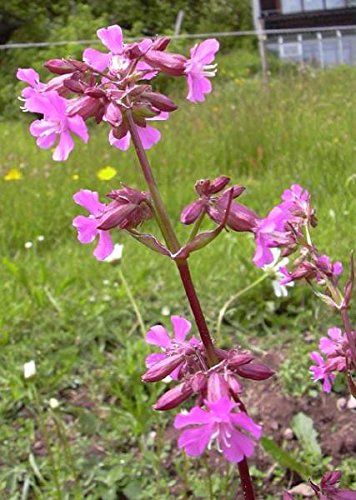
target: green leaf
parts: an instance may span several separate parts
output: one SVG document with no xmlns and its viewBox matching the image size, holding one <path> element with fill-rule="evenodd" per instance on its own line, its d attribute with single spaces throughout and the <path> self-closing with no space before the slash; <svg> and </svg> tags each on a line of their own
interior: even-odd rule
<svg viewBox="0 0 356 500">
<path fill-rule="evenodd" d="M 274 460 L 278 462 L 282 467 L 289 469 L 297 473 L 303 480 L 308 480 L 311 475 L 309 468 L 303 464 L 299 463 L 290 453 L 284 450 L 280 447 L 277 444 L 273 439 L 266 437 L 262 437 L 260 441 L 265 451 L 272 456 Z"/>
<path fill-rule="evenodd" d="M 317 440 L 318 435 L 316 429 L 315 431 L 313 420 L 302 412 L 301 412 L 293 417 L 292 422 L 292 428 L 299 441 L 301 446 L 305 452 L 315 459 L 320 459 L 322 456 L 322 452 Z"/>
</svg>

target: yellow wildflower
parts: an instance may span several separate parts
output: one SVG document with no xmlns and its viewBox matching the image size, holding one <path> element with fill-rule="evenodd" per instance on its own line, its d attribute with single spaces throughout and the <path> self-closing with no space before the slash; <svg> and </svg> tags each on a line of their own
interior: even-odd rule
<svg viewBox="0 0 356 500">
<path fill-rule="evenodd" d="M 110 180 L 117 175 L 117 170 L 114 168 L 110 166 L 107 166 L 102 168 L 97 171 L 97 177 L 99 180 L 106 181 Z"/>
<path fill-rule="evenodd" d="M 7 181 L 14 181 L 22 179 L 22 173 L 19 169 L 15 168 L 13 168 L 9 170 L 4 177 L 4 180 Z"/>
<path fill-rule="evenodd" d="M 79 180 L 79 175 L 76 173 L 74 173 L 71 177 L 71 179 L 75 181 Z"/>
</svg>

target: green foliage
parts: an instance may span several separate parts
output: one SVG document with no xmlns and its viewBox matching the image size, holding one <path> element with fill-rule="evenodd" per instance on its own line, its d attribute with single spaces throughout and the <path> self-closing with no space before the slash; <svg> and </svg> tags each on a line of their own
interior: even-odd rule
<svg viewBox="0 0 356 500">
<path fill-rule="evenodd" d="M 174 413 L 156 414 L 150 407 L 166 386 L 162 384 L 142 385 L 139 379 L 144 369 L 143 360 L 150 350 L 144 342 L 127 296 L 115 268 L 94 260 L 91 247 L 79 245 L 70 222 L 79 210 L 72 202 L 72 196 L 80 187 L 96 190 L 103 196 L 120 181 L 144 189 L 132 150 L 122 154 L 107 145 L 107 127 L 91 127 L 89 145 L 79 143 L 67 163 L 59 165 L 51 161 L 51 152 L 38 150 L 25 122 L 0 122 L 2 145 L 0 154 L 1 214 L 0 239 L 0 390 L 1 438 L 0 496 L 17 499 L 27 490 L 29 498 L 55 498 L 51 467 L 42 442 L 22 372 L 22 364 L 35 358 L 38 369 L 37 385 L 42 409 L 51 433 L 51 442 L 59 468 L 59 480 L 69 498 L 75 498 L 75 482 L 85 498 L 184 498 L 198 491 L 202 498 L 207 498 L 206 478 L 201 478 L 202 461 L 187 461 L 177 452 L 171 423 Z M 321 250 L 346 263 L 355 238 L 350 228 L 356 225 L 356 204 L 354 176 L 355 95 L 348 91 L 355 85 L 356 74 L 353 68 L 272 78 L 268 92 L 264 91 L 258 78 L 247 78 L 238 71 L 238 51 L 219 57 L 220 67 L 231 68 L 231 75 L 218 75 L 214 81 L 214 91 L 203 106 L 192 106 L 179 97 L 186 90 L 179 82 L 173 96 L 181 107 L 161 128 L 163 141 L 148 153 L 173 220 L 177 221 L 181 208 L 193 199 L 195 180 L 223 173 L 249 188 L 241 200 L 263 216 L 278 201 L 283 188 L 298 181 L 311 191 L 320 224 L 315 230 L 315 242 Z M 318 386 L 310 381 L 308 352 L 313 349 L 318 339 L 335 321 L 302 284 L 290 290 L 287 299 L 276 299 L 269 281 L 243 296 L 226 315 L 221 344 L 254 345 L 292 360 L 282 364 L 282 386 L 295 394 L 308 394 Z M 261 275 L 252 265 L 253 243 L 249 236 L 224 232 L 210 246 L 191 258 L 192 272 L 210 327 L 215 328 L 217 312 L 229 297 Z M 125 245 L 122 268 L 136 298 L 146 325 L 168 321 L 161 313 L 162 306 L 169 306 L 171 313 L 191 316 L 173 266 L 165 257 L 155 256 L 122 233 L 113 237 Z M 212 470 L 212 487 L 216 497 L 224 490 L 227 499 L 236 497 L 237 467 L 227 470 L 218 459 Z M 62 441 L 55 430 L 49 400 L 54 397 L 61 403 L 57 413 L 63 422 L 74 458 L 75 468 L 69 467 Z M 110 183 L 98 180 L 96 171 L 107 164 L 117 168 L 118 174 Z M 9 168 L 19 168 L 24 178 L 8 183 L 3 179 Z M 189 231 L 177 223 L 178 234 L 183 242 Z M 315 344 L 307 344 L 302 334 L 312 331 Z M 287 449 L 296 461 L 306 460 L 303 454 Z M 352 462 L 346 462 L 347 481 L 352 481 Z M 34 244 L 29 250 L 23 247 L 28 240 Z M 261 481 L 261 494 L 264 499 L 265 484 Z M 325 456 L 319 466 L 325 467 Z"/>
<path fill-rule="evenodd" d="M 276 442 L 272 439 L 267 437 L 261 437 L 261 444 L 265 451 L 281 466 L 285 469 L 287 469 L 297 473 L 299 476 L 305 480 L 308 480 L 311 474 L 309 468 L 304 464 L 296 460 L 291 453 L 278 446 Z"/>
<path fill-rule="evenodd" d="M 321 449 L 317 439 L 318 435 L 314 427 L 313 419 L 301 412 L 293 417 L 292 422 L 292 428 L 300 443 L 304 452 L 315 462 L 320 460 L 322 456 Z"/>
</svg>

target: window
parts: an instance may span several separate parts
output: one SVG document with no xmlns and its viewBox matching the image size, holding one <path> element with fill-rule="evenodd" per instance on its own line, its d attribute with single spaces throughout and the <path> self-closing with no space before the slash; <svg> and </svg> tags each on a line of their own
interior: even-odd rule
<svg viewBox="0 0 356 500">
<path fill-rule="evenodd" d="M 324 9 L 323 0 L 304 0 L 304 10 L 307 11 L 322 10 Z"/>
<path fill-rule="evenodd" d="M 346 6 L 346 1 L 344 0 L 326 0 L 326 7 L 327 9 L 342 8 Z"/>
<path fill-rule="evenodd" d="M 282 13 L 286 14 L 288 13 L 301 12 L 302 10 L 302 0 L 282 0 Z"/>
</svg>

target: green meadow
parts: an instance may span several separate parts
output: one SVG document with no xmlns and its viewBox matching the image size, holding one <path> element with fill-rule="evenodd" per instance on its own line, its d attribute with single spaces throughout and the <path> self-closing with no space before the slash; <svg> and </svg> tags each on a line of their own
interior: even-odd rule
<svg viewBox="0 0 356 500">
<path fill-rule="evenodd" d="M 206 479 L 197 473 L 205 460 L 190 462 L 176 451 L 171 428 L 174 411 L 158 415 L 150 407 L 165 388 L 164 383 L 145 387 L 140 381 L 146 355 L 152 351 L 145 343 L 120 273 L 125 277 L 147 328 L 158 322 L 169 324 L 167 313 L 191 316 L 173 263 L 163 256 L 153 254 L 124 233 L 114 234 L 115 242 L 125 245 L 120 266 L 95 261 L 91 246 L 80 245 L 70 221 L 82 211 L 71 199 L 80 187 L 98 191 L 102 197 L 122 183 L 144 190 L 144 184 L 133 151 L 123 153 L 108 146 L 106 126 L 91 127 L 89 144 L 78 143 L 66 164 L 53 163 L 50 151 L 39 151 L 28 131 L 28 117 L 19 115 L 17 122 L 0 121 L 0 217 L 0 497 L 15 499 L 38 498 L 143 499 L 208 498 Z M 347 273 L 350 250 L 355 247 L 356 207 L 356 69 L 341 67 L 323 72 L 293 71 L 271 77 L 269 88 L 263 88 L 258 77 L 241 76 L 234 56 L 221 56 L 220 71 L 214 82 L 214 91 L 203 105 L 192 105 L 183 99 L 184 85 L 171 90 L 180 108 L 161 126 L 162 141 L 148 153 L 162 193 L 181 240 L 188 237 L 189 231 L 178 222 L 181 209 L 194 198 L 194 182 L 224 174 L 247 187 L 239 201 L 265 216 L 292 183 L 299 183 L 311 192 L 319 223 L 312 238 L 321 251 L 343 262 Z M 262 352 L 283 349 L 284 359 L 278 376 L 284 392 L 295 397 L 318 397 L 321 388 L 310 381 L 308 353 L 316 347 L 319 337 L 340 320 L 318 301 L 306 285 L 298 284 L 284 300 L 275 297 L 269 279 L 242 296 L 227 312 L 218 341 L 222 347 L 233 343 Z M 249 235 L 224 232 L 208 247 L 190 257 L 192 273 L 209 324 L 214 335 L 219 311 L 228 299 L 262 274 L 252 263 L 254 244 Z M 223 474 L 211 472 L 211 488 L 216 498 L 230 498 L 237 483 L 237 473 L 232 467 Z M 356 486 L 355 463 L 346 455 L 343 463 L 334 464 L 345 469 L 345 484 Z M 34 359 L 38 372 L 33 382 L 24 382 L 23 364 Z M 98 171 L 108 165 L 118 172 L 112 180 L 99 180 Z M 282 469 L 278 465 L 273 479 L 277 485 L 287 483 Z M 263 473 L 256 465 L 252 471 L 263 492 Z M 21 179 L 8 181 L 10 168 L 19 170 Z M 321 467 L 310 458 L 310 465 L 317 478 Z M 304 460 L 303 450 L 295 446 L 294 458 Z M 59 408 L 51 408 L 50 398 L 58 400 Z M 346 388 L 340 383 L 336 389 L 343 396 Z M 306 346 L 305 332 L 309 332 L 312 342 Z M 157 231 L 152 223 L 148 223 L 144 230 Z M 324 470 L 331 458 L 323 456 Z"/>
</svg>

